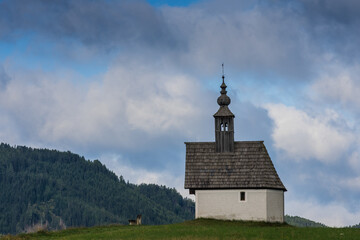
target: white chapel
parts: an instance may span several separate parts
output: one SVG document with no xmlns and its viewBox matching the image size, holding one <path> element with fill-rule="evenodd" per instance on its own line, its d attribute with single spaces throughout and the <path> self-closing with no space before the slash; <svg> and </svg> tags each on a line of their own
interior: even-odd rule
<svg viewBox="0 0 360 240">
<path fill-rule="evenodd" d="M 217 100 L 220 107 L 218 111 L 213 115 L 215 120 L 215 142 L 186 142 L 185 188 L 189 190 L 190 194 L 195 194 L 195 218 L 209 218 L 229 220 L 242 220 L 276 222 L 284 222 L 284 192 L 287 191 L 279 177 L 263 142 L 264 141 L 234 141 L 234 115 L 228 107 L 231 101 L 227 95 L 226 86 L 223 75 L 222 77 L 221 94 Z"/>
</svg>

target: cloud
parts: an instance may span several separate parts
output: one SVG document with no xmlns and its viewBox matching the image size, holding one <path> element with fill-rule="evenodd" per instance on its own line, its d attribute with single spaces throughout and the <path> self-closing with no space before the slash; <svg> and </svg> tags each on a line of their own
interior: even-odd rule
<svg viewBox="0 0 360 240">
<path fill-rule="evenodd" d="M 360 150 L 359 149 L 355 150 L 355 151 L 351 153 L 350 157 L 348 159 L 348 163 L 352 170 L 353 170 L 360 174 Z M 359 145 L 358 143 L 357 145 Z"/>
<path fill-rule="evenodd" d="M 339 161 L 341 156 L 349 150 L 355 138 L 347 129 L 339 129 L 330 122 L 337 122 L 338 115 L 333 111 L 328 111 L 326 115 L 314 116 L 310 116 L 305 112 L 292 107 L 288 107 L 282 104 L 268 104 L 267 107 L 270 116 L 273 120 L 275 124 L 272 135 L 276 148 L 283 151 L 287 155 L 288 159 L 297 161 L 308 160 L 314 158 L 325 163 L 330 163 L 335 161 Z"/>
<path fill-rule="evenodd" d="M 198 69 L 202 69 L 208 73 L 213 73 L 219 61 L 225 61 L 230 68 L 236 69 L 237 73 L 252 73 L 262 77 L 262 81 L 269 78 L 272 82 L 276 79 L 286 83 L 303 82 L 309 82 L 319 71 L 323 66 L 329 65 L 329 57 L 343 61 L 347 63 L 358 62 L 360 52 L 355 43 L 360 41 L 359 18 L 358 14 L 359 4 L 356 0 L 336 1 L 279 1 L 275 2 L 261 1 L 225 1 L 208 1 L 193 5 L 189 8 L 163 8 L 162 13 L 169 26 L 176 30 L 175 36 L 187 47 L 179 49 L 181 58 L 190 68 L 192 64 Z"/>
<path fill-rule="evenodd" d="M 270 118 L 266 109 L 255 105 L 249 102 L 239 102 L 235 100 L 229 107 L 235 114 L 235 129 L 236 127 L 235 136 L 235 140 L 264 140 L 266 145 L 270 146 L 272 143 L 271 132 L 274 124 L 272 119 Z"/>
<path fill-rule="evenodd" d="M 3 95 L 3 106 L 23 120 L 28 122 L 35 118 L 33 122 L 41 125 L 42 130 L 56 139 L 67 136 L 76 129 L 78 133 L 86 134 L 86 137 L 95 137 L 96 125 L 101 128 L 108 128 L 119 130 L 124 129 L 115 122 L 121 120 L 124 124 L 152 132 L 160 132 L 172 127 L 176 128 L 183 127 L 182 117 L 193 114 L 190 103 L 194 99 L 189 99 L 191 81 L 183 76 L 170 76 L 151 72 L 150 68 L 136 69 L 138 73 L 130 73 L 123 67 L 116 67 L 104 77 L 103 83 L 95 83 L 89 86 L 89 90 L 85 93 L 78 89 L 71 83 L 64 80 L 54 81 L 54 76 L 44 76 L 35 73 L 33 82 L 27 74 L 11 81 L 7 90 Z M 190 89 L 183 88 L 173 89 L 173 81 Z M 148 103 L 151 109 L 145 109 Z M 163 108 L 164 104 L 169 104 L 167 108 Z M 147 121 L 147 125 L 139 124 Z M 29 118 L 22 118 L 25 114 Z M 163 80 L 170 80 L 168 83 Z"/>
<path fill-rule="evenodd" d="M 31 5 L 16 1 L 2 1 L 0 8 L 0 39 L 17 39 L 27 36 L 36 53 L 49 44 L 59 54 L 64 54 L 69 57 L 74 52 L 72 58 L 76 58 L 80 55 L 86 55 L 82 58 L 96 57 L 99 49 L 105 49 L 108 55 L 119 54 L 143 54 L 153 58 L 160 55 L 177 64 L 182 68 L 202 75 L 211 74 L 218 70 L 219 62 L 226 62 L 228 67 L 237 72 L 257 74 L 264 81 L 280 80 L 286 82 L 303 81 L 307 82 L 324 62 L 325 56 L 337 53 L 337 45 L 345 47 L 352 59 L 358 59 L 359 54 L 352 44 L 358 40 L 356 33 L 352 42 L 346 42 L 345 34 L 335 34 L 331 39 L 337 44 L 331 44 L 325 48 L 322 44 L 330 41 L 327 37 L 332 28 L 337 29 L 327 21 L 312 23 L 312 17 L 321 14 L 330 18 L 319 6 L 323 5 L 309 1 L 269 4 L 264 1 L 228 1 L 228 5 L 220 1 L 201 2 L 187 7 L 169 7 L 154 8 L 145 1 L 138 0 L 132 1 L 127 0 L 118 2 L 112 1 L 33 1 Z M 357 4 L 348 0 L 347 3 L 325 4 L 330 12 L 339 8 L 350 9 Z M 352 25 L 343 25 L 342 31 L 348 33 Z M 49 40 L 44 45 L 44 38 Z M 328 31 L 321 31 L 321 29 L 331 29 Z M 40 40 L 42 45 L 37 46 Z"/>
<path fill-rule="evenodd" d="M 338 105 L 346 110 L 346 109 L 350 109 L 356 111 L 354 112 L 360 113 L 360 101 L 358 95 L 360 91 L 360 83 L 359 79 L 360 69 L 360 64 L 348 65 L 343 65 L 339 63 L 335 63 L 325 69 L 325 71 L 314 82 L 311 86 L 312 96 L 313 100 L 320 102 L 323 104 L 325 103 L 334 105 Z"/>
<path fill-rule="evenodd" d="M 350 178 L 344 178 L 340 180 L 340 185 L 342 185 L 342 187 L 345 187 L 354 191 L 356 191 L 360 193 L 360 176 L 356 177 Z"/>
<path fill-rule="evenodd" d="M 14 38 L 18 38 L 28 33 L 33 33 L 52 38 L 56 41 L 78 40 L 87 46 L 100 47 L 109 50 L 120 44 L 136 45 L 140 43 L 154 47 L 175 47 L 176 41 L 172 36 L 160 13 L 146 2 L 142 0 L 108 1 L 44 1 L 38 0 L 28 3 L 19 0 L 11 1 L 4 0 L 0 4 L 0 38 L 7 40 Z"/>
<path fill-rule="evenodd" d="M 5 89 L 7 85 L 10 80 L 10 78 L 6 72 L 3 66 L 1 64 L 0 67 L 0 91 L 6 90 Z"/>
<path fill-rule="evenodd" d="M 336 202 L 333 202 L 326 204 L 321 203 L 314 199 L 310 199 L 294 200 L 286 200 L 286 214 L 295 216 L 299 216 L 320 222 L 328 226 L 335 227 L 342 227 L 352 225 L 360 221 L 360 211 L 353 211 L 349 210 L 343 206 Z"/>
<path fill-rule="evenodd" d="M 356 10 L 360 5 L 355 1 L 328 2 L 314 1 L 279 2 L 273 5 L 265 1 L 228 1 L 228 5 L 220 1 L 201 2 L 187 7 L 169 7 L 154 8 L 145 1 L 140 0 L 130 1 L 32 1 L 31 5 L 18 0 L 12 1 L 5 0 L 0 3 L 0 39 L 9 41 L 27 36 L 32 46 L 37 48 L 36 52 L 41 51 L 44 46 L 51 45 L 57 53 L 71 55 L 75 50 L 78 54 L 73 54 L 73 58 L 80 54 L 96 56 L 99 49 L 105 49 L 108 54 L 133 54 L 139 52 L 153 56 L 149 51 L 156 51 L 158 55 L 166 55 L 170 60 L 191 71 L 203 74 L 212 74 L 218 70 L 219 62 L 225 61 L 229 67 L 237 72 L 244 72 L 260 75 L 261 79 L 280 80 L 287 82 L 300 81 L 308 82 L 321 66 L 326 64 L 326 56 L 333 55 L 337 58 L 344 57 L 355 62 L 360 53 L 353 43 L 359 41 L 360 33 L 357 27 L 358 19 Z M 323 21 L 313 21 L 320 16 Z M 50 39 L 45 45 L 43 39 Z M 36 47 L 38 41 L 43 43 Z"/>
<path fill-rule="evenodd" d="M 150 184 L 166 185 L 168 187 L 173 187 L 177 189 L 181 193 L 183 197 L 187 197 L 194 200 L 194 195 L 189 195 L 189 191 L 186 189 L 184 189 L 184 173 L 174 175 L 165 170 L 151 171 L 147 169 L 139 167 L 134 167 L 129 164 L 129 160 L 124 160 L 124 157 L 120 155 L 110 154 L 105 154 L 100 157 L 101 162 L 105 164 L 108 168 L 115 172 L 119 176 L 123 176 L 125 180 L 135 184 L 139 184 L 143 183 Z"/>
<path fill-rule="evenodd" d="M 282 8 L 273 8 L 269 11 L 260 4 L 241 1 L 231 1 L 231 4 L 225 4 L 221 1 L 212 1 L 211 3 L 205 2 L 186 9 L 180 8 L 164 8 L 162 12 L 168 23 L 179 32 L 182 37 L 186 36 L 187 47 L 185 52 L 181 54 L 182 60 L 187 63 L 194 64 L 196 68 L 208 73 L 212 73 L 220 61 L 224 61 L 230 66 L 238 71 L 253 72 L 259 74 L 270 75 L 275 72 L 290 77 L 287 79 L 297 79 L 306 75 L 311 67 L 312 55 L 308 48 L 308 40 L 305 33 L 297 30 L 301 23 L 297 21 L 295 12 Z M 250 7 L 246 5 L 254 5 Z"/>
<path fill-rule="evenodd" d="M 360 22 L 360 19 L 358 13 L 360 9 L 360 5 L 358 1 L 354 0 L 336 1 L 327 1 L 321 0 L 319 1 L 304 0 L 300 1 L 302 16 L 304 23 L 306 23 L 307 29 L 309 36 L 317 46 L 319 53 L 330 53 L 334 54 L 336 59 L 340 59 L 348 63 L 358 62 L 360 51 L 354 43 L 360 41 L 360 31 L 358 26 Z"/>
<path fill-rule="evenodd" d="M 304 22 L 298 10 L 290 6 L 276 5 L 270 8 L 265 2 L 241 1 L 231 1 L 231 4 L 223 4 L 223 1 L 214 1 L 195 4 L 187 8 L 165 7 L 158 9 L 151 6 L 145 1 L 73 1 L 42 1 L 38 0 L 26 5 L 21 1 L 2 1 L 0 7 L 0 39 L 16 39 L 27 36 L 32 45 L 50 37 L 51 41 L 36 47 L 35 53 L 47 45 L 55 45 L 54 50 L 61 54 L 70 53 L 74 51 L 87 55 L 96 56 L 96 49 L 105 49 L 107 53 L 132 54 L 140 52 L 144 55 L 152 51 L 165 55 L 172 61 L 188 69 L 203 74 L 213 74 L 221 62 L 225 61 L 229 66 L 239 72 L 249 72 L 264 76 L 282 75 L 278 79 L 286 78 L 288 80 L 307 81 L 318 55 L 318 47 L 313 45 L 306 31 L 302 31 Z M 83 44 L 89 49 L 84 49 Z"/>
<path fill-rule="evenodd" d="M 32 71 L 16 71 L 8 73 L 13 76 L 6 89 L 0 93 L 0 110 L 3 114 L 3 118 L 13 122 L 7 127 L 13 129 L 2 139 L 18 139 L 13 144 L 28 144 L 32 146 L 47 146 L 97 155 L 102 152 L 120 152 L 131 154 L 135 158 L 139 158 L 138 162 L 153 167 L 160 165 L 164 166 L 178 160 L 171 151 L 184 147 L 182 143 L 188 139 L 197 139 L 202 132 L 208 132 L 212 122 L 212 112 L 208 114 L 208 101 L 207 92 L 202 90 L 197 80 L 180 71 L 176 71 L 163 65 L 152 64 L 148 62 L 131 61 L 127 58 L 111 66 L 106 74 L 102 75 L 101 80 L 84 85 L 72 83 L 71 79 L 77 76 L 69 74 L 63 77 L 61 74 Z M 165 145 L 176 149 L 163 151 L 163 157 L 156 153 Z M 207 114 L 210 121 L 204 123 L 203 120 Z M 155 158 L 152 165 L 149 158 Z"/>
<path fill-rule="evenodd" d="M 331 23 L 336 22 L 343 24 L 349 24 L 356 21 L 360 20 L 358 13 L 360 9 L 360 3 L 355 0 L 333 1 L 317 0 L 319 1 L 305 0 L 300 1 L 303 5 L 304 9 L 308 14 L 312 20 L 317 20 L 330 21 Z"/>
</svg>

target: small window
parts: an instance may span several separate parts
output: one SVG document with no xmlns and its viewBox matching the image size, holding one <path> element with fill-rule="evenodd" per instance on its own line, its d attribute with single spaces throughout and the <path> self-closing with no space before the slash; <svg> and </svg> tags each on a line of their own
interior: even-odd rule
<svg viewBox="0 0 360 240">
<path fill-rule="evenodd" d="M 245 196 L 245 192 L 240 192 L 240 201 L 245 201 L 246 200 Z"/>
<path fill-rule="evenodd" d="M 222 132 L 223 130 L 224 132 L 224 124 L 222 122 L 220 126 Z"/>
<path fill-rule="evenodd" d="M 228 123 L 225 123 L 225 131 L 228 131 Z"/>
</svg>

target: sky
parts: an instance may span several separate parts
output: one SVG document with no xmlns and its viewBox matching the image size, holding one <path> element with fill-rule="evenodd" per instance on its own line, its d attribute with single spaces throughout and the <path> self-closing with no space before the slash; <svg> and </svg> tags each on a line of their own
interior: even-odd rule
<svg viewBox="0 0 360 240">
<path fill-rule="evenodd" d="M 360 117 L 360 14 L 360 2 L 356 0 L 331 1 L 317 0 L 262 1 L 244 0 L 199 0 L 176 1 L 158 0 L 50 1 L 0 0 L 0 141 L 11 144 L 71 151 L 92 160 L 98 159 L 112 171 L 133 183 L 156 183 L 176 188 L 184 197 L 191 197 L 184 188 L 185 148 L 184 141 L 214 141 L 214 120 L 212 115 L 219 109 L 216 100 L 219 95 L 221 80 L 221 64 L 225 63 L 225 79 L 232 102 L 229 107 L 235 115 L 235 140 L 263 140 L 281 179 L 288 190 L 285 194 L 285 213 L 304 217 L 333 226 L 357 225 L 360 221 L 360 130 L 358 126 Z"/>
</svg>

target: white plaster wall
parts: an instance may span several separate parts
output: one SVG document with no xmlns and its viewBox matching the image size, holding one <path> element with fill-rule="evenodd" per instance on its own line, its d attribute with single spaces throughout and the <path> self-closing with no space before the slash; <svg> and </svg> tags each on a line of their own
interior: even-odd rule
<svg viewBox="0 0 360 240">
<path fill-rule="evenodd" d="M 267 192 L 267 221 L 272 222 L 283 222 L 284 220 L 284 192 L 280 190 L 266 190 Z"/>
<path fill-rule="evenodd" d="M 232 220 L 270 221 L 283 221 L 283 191 L 261 189 L 263 190 L 236 189 L 238 190 L 195 190 L 195 199 L 196 203 L 195 214 L 195 218 L 210 218 Z M 246 192 L 246 201 L 240 201 L 240 192 Z"/>
<path fill-rule="evenodd" d="M 266 190 L 238 190 L 195 190 L 196 206 L 196 218 L 210 218 L 221 219 L 238 220 L 242 220 L 265 221 L 267 212 L 266 209 Z M 243 191 L 246 193 L 246 201 L 240 201 L 240 192 Z"/>
</svg>

